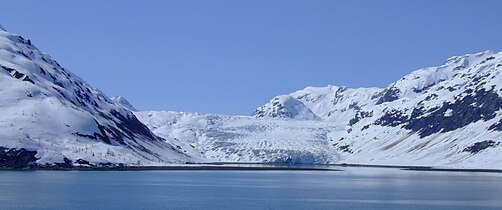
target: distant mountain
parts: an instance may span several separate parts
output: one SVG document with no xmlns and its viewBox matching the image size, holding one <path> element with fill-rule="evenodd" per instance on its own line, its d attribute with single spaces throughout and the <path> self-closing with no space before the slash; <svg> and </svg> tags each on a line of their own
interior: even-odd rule
<svg viewBox="0 0 502 210">
<path fill-rule="evenodd" d="M 256 109 L 251 117 L 233 117 L 214 115 L 199 115 L 153 112 L 136 112 L 140 119 L 157 134 L 166 137 L 175 137 L 181 142 L 188 142 L 204 153 L 203 157 L 219 161 L 239 161 L 280 162 L 284 160 L 306 163 L 340 163 L 449 166 L 454 167 L 487 168 L 502 168 L 502 94 L 502 53 L 487 52 L 451 57 L 440 67 L 430 67 L 417 70 L 384 88 L 352 88 L 332 86 L 324 87 L 308 87 L 290 94 L 275 97 L 266 104 Z"/>
<path fill-rule="evenodd" d="M 114 103 L 119 104 L 128 109 L 131 111 L 139 111 L 134 107 L 133 107 L 129 101 L 125 98 L 122 96 L 114 96 L 110 98 Z"/>
<path fill-rule="evenodd" d="M 75 165 L 104 165 L 115 164 L 140 165 L 163 164 L 169 162 L 179 163 L 191 160 L 185 153 L 161 138 L 153 134 L 145 125 L 141 123 L 123 102 L 119 99 L 117 104 L 100 91 L 92 87 L 83 80 L 63 67 L 49 56 L 36 48 L 30 40 L 18 35 L 10 33 L 0 27 L 0 160 L 0 166 L 14 166 L 21 167 L 30 164 L 43 164 L 68 166 Z"/>
</svg>

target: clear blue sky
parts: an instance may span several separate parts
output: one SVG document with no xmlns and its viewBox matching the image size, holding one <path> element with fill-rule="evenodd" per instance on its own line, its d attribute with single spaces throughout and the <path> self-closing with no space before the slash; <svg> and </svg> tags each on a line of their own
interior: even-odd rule
<svg viewBox="0 0 502 210">
<path fill-rule="evenodd" d="M 381 1 L 321 1 L 228 0 L 132 1 L 112 0 L 77 1 L 55 0 L 48 1 L 0 0 L 0 22 L 6 29 L 31 39 L 39 48 L 48 53 L 66 67 L 109 95 L 123 95 L 140 110 L 166 110 L 248 115 L 257 107 L 276 95 L 288 93 L 309 86 L 341 85 L 352 87 L 386 86 L 411 71 L 423 67 L 440 65 L 449 56 L 478 52 L 489 49 L 500 51 L 502 47 L 502 1 L 453 0 Z"/>
</svg>

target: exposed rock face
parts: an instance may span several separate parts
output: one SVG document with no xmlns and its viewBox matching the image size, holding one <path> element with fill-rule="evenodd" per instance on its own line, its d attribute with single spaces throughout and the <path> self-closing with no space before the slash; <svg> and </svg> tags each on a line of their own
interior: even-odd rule
<svg viewBox="0 0 502 210">
<path fill-rule="evenodd" d="M 374 122 L 375 125 L 388 126 L 395 127 L 403 124 L 408 121 L 408 116 L 405 115 L 401 110 L 391 109 L 392 110 L 387 110 L 383 116 L 378 119 Z"/>
<path fill-rule="evenodd" d="M 494 124 L 489 127 L 488 130 L 491 131 L 502 131 L 502 119 L 500 120 Z"/>
<path fill-rule="evenodd" d="M 466 147 L 463 151 L 464 152 L 468 152 L 472 154 L 475 154 L 481 151 L 490 147 L 494 147 L 500 145 L 500 142 L 496 142 L 492 140 L 484 140 L 486 141 L 477 142 L 470 146 Z"/>
<path fill-rule="evenodd" d="M 457 95 L 457 100 L 450 102 L 446 102 L 441 106 L 428 110 L 424 110 L 420 107 L 414 109 L 408 121 L 404 121 L 407 123 L 404 128 L 417 132 L 422 137 L 428 136 L 440 132 L 444 133 L 458 129 L 480 120 L 487 121 L 496 117 L 496 112 L 502 109 L 502 98 L 495 91 L 482 89 L 475 91 L 469 89 L 461 94 Z"/>
<path fill-rule="evenodd" d="M 391 102 L 396 100 L 399 99 L 400 90 L 394 87 L 392 87 L 390 88 L 385 90 L 381 93 L 377 95 L 383 95 L 377 99 L 379 100 L 374 104 L 378 105 L 387 102 Z"/>
<path fill-rule="evenodd" d="M 29 82 L 33 84 L 35 84 L 34 81 L 29 78 L 30 77 L 26 75 L 15 70 L 14 69 L 3 66 L 0 66 L 0 67 L 6 71 L 14 78 L 24 81 Z"/>
<path fill-rule="evenodd" d="M 14 148 L 10 148 L 0 147 L 0 167 L 13 168 L 25 168 L 27 167 L 36 165 L 37 158 L 34 156 L 38 153 L 35 151 L 30 151 L 23 148 L 18 149 Z"/>
</svg>

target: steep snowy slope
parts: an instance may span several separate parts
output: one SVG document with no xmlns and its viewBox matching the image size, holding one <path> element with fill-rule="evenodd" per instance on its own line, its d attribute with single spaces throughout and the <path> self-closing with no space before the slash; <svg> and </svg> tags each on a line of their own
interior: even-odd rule
<svg viewBox="0 0 502 210">
<path fill-rule="evenodd" d="M 29 156 L 19 159 L 18 165 L 25 165 L 30 163 L 47 164 L 60 163 L 64 165 L 79 164 L 104 164 L 113 163 L 136 164 L 160 164 L 166 162 L 184 162 L 190 159 L 185 154 L 162 139 L 156 136 L 127 109 L 111 100 L 100 91 L 91 87 L 84 81 L 61 66 L 49 56 L 39 50 L 27 39 L 0 28 L 0 154 L 7 154 L 23 153 Z"/>
</svg>

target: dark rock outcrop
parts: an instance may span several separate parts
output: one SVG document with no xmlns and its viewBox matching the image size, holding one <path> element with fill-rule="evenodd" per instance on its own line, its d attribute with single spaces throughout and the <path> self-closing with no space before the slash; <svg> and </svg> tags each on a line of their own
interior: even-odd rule
<svg viewBox="0 0 502 210">
<path fill-rule="evenodd" d="M 37 159 L 35 156 L 37 153 L 37 151 L 30 151 L 23 148 L 18 149 L 16 148 L 12 148 L 0 147 L 0 167 L 13 168 L 24 168 L 37 165 L 36 164 Z"/>
<path fill-rule="evenodd" d="M 384 115 L 377 120 L 376 120 L 374 124 L 376 125 L 387 126 L 395 127 L 405 122 L 408 118 L 401 110 L 393 109 L 389 110 L 387 110 Z"/>
<path fill-rule="evenodd" d="M 477 142 L 472 145 L 465 148 L 462 152 L 468 152 L 472 154 L 475 154 L 490 147 L 494 147 L 500 144 L 500 142 L 496 143 L 495 141 L 491 140 L 484 140 L 486 141 Z"/>
<path fill-rule="evenodd" d="M 476 91 L 468 90 L 463 94 L 467 94 L 462 98 L 458 98 L 457 101 L 444 103 L 441 107 L 425 111 L 422 109 L 416 108 L 412 113 L 407 123 L 404 128 L 417 132 L 422 138 L 438 132 L 444 133 L 458 129 L 480 120 L 486 121 L 492 119 L 496 116 L 496 112 L 502 108 L 502 99 L 495 91 L 491 90 L 480 89 Z"/>
<path fill-rule="evenodd" d="M 368 117 L 372 117 L 373 115 L 373 111 L 369 112 L 370 111 L 357 111 L 354 117 L 355 118 L 350 119 L 348 125 L 351 126 L 355 124 L 360 121 L 360 120 Z"/>
<path fill-rule="evenodd" d="M 33 84 L 35 84 L 34 82 L 29 76 L 22 73 L 14 69 L 3 66 L 0 65 L 0 67 L 4 69 L 6 71 L 14 78 L 24 81 L 29 82 Z"/>
<path fill-rule="evenodd" d="M 400 90 L 394 87 L 392 87 L 385 90 L 381 93 L 382 95 L 376 103 L 376 105 L 378 105 L 387 102 L 391 102 L 396 100 L 399 99 Z"/>
<path fill-rule="evenodd" d="M 73 166 L 73 162 L 69 159 L 65 157 L 64 156 L 63 162 L 56 163 L 55 162 L 53 166 L 52 166 L 49 164 L 46 166 L 50 168 L 50 167 L 54 167 L 55 165 L 55 167 L 66 168 L 72 168 Z"/>
<path fill-rule="evenodd" d="M 493 131 L 502 131 L 502 119 L 500 120 L 496 123 L 492 125 L 488 128 L 488 130 Z"/>
</svg>

